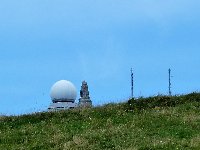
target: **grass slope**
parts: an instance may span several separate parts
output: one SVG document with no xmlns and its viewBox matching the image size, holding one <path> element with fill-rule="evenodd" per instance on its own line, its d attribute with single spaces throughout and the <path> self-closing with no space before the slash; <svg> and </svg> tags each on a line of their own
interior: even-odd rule
<svg viewBox="0 0 200 150">
<path fill-rule="evenodd" d="M 38 113 L 30 115 L 3 117 L 0 118 L 0 149 L 5 150 L 18 150 L 16 149 L 25 150 L 30 149 L 34 150 L 57 149 L 126 149 L 134 150 L 159 149 L 193 149 L 200 150 L 200 94 L 195 93 L 183 96 L 173 96 L 175 97 L 160 96 L 145 98 L 141 98 L 137 101 L 133 100 L 129 100 L 128 103 L 120 104 L 109 104 L 105 106 L 88 109 L 79 109 L 56 112 L 50 112 Z"/>
</svg>

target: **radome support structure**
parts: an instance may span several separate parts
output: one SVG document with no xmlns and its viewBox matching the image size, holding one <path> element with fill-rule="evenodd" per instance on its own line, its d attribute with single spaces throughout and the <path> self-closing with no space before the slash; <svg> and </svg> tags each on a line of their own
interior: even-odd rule
<svg viewBox="0 0 200 150">
<path fill-rule="evenodd" d="M 133 73 L 133 69 L 131 67 L 131 97 L 132 99 L 134 95 L 133 94 L 133 88 L 134 84 Z"/>
</svg>

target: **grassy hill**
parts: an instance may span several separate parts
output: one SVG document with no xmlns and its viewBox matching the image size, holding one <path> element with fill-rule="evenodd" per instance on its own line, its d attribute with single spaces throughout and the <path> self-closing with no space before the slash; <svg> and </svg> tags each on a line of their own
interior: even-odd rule
<svg viewBox="0 0 200 150">
<path fill-rule="evenodd" d="M 169 97 L 167 96 L 158 96 L 146 98 L 140 98 L 137 100 L 131 99 L 127 103 L 117 104 L 109 104 L 102 107 L 97 107 L 89 109 L 78 109 L 56 112 L 47 112 L 28 115 L 3 117 L 0 118 L 0 150 L 18 150 L 16 149 L 25 150 L 30 149 L 34 150 L 57 149 L 126 149 L 132 150 L 163 149 L 189 149 L 187 150 L 193 149 L 200 150 L 200 94 L 196 93 L 186 95 Z"/>
</svg>

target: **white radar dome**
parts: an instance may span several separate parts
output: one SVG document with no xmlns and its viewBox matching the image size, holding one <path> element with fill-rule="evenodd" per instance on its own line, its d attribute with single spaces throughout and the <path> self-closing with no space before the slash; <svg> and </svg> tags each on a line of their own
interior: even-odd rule
<svg viewBox="0 0 200 150">
<path fill-rule="evenodd" d="M 77 96 L 77 94 L 75 86 L 69 81 L 65 80 L 61 80 L 57 82 L 52 86 L 50 93 L 51 98 L 53 102 L 74 102 Z"/>
</svg>

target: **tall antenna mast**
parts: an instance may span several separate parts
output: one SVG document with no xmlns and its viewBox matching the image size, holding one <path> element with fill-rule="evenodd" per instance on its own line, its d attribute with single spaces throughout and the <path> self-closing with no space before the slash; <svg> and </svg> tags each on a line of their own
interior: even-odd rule
<svg viewBox="0 0 200 150">
<path fill-rule="evenodd" d="M 171 71 L 170 67 L 168 71 L 169 75 L 169 96 L 173 95 L 172 94 L 171 89 Z"/>
<path fill-rule="evenodd" d="M 133 76 L 133 69 L 131 67 L 131 98 L 133 98 L 133 83 L 134 85 Z"/>
</svg>

